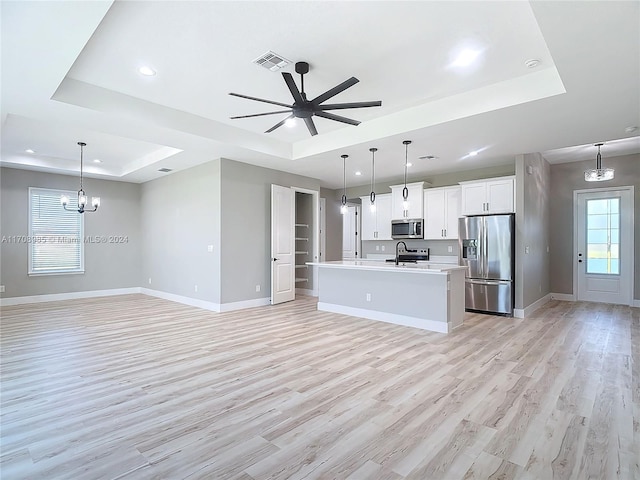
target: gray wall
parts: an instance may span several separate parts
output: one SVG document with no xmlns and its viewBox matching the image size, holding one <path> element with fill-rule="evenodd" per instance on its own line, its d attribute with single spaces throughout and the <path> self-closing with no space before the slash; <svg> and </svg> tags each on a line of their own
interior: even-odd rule
<svg viewBox="0 0 640 480">
<path fill-rule="evenodd" d="M 550 164 L 538 153 L 520 155 L 516 156 L 516 237 L 515 308 L 523 309 L 550 293 L 549 286 L 549 254 L 546 250 L 550 243 L 549 219 L 550 213 Z M 526 172 L 528 167 L 532 167 L 531 173 Z M 525 253 L 528 246 L 529 253 Z"/>
<path fill-rule="evenodd" d="M 321 198 L 325 198 L 326 202 L 325 218 L 326 222 L 325 229 L 325 256 L 324 261 L 337 261 L 342 259 L 342 216 L 340 213 L 340 201 L 341 193 L 335 190 L 321 188 L 320 193 Z"/>
<path fill-rule="evenodd" d="M 127 243 L 85 243 L 85 274 L 28 276 L 28 244 L 2 243 L 0 250 L 0 280 L 6 289 L 2 297 L 15 297 L 134 287 L 139 286 L 141 237 L 140 220 L 140 186 L 136 184 L 92 179 L 84 179 L 84 188 L 89 196 L 99 196 L 102 204 L 96 213 L 85 213 L 84 236 L 107 236 L 119 235 L 128 237 Z M 79 177 L 7 168 L 3 166 L 0 170 L 1 209 L 0 230 L 2 236 L 28 235 L 28 187 L 37 187 L 77 191 L 79 187 Z"/>
<path fill-rule="evenodd" d="M 141 219 L 143 242 L 141 250 L 142 262 L 141 273 L 138 277 L 139 285 L 147 288 L 220 304 L 221 252 L 220 238 L 221 178 L 221 163 L 219 159 L 142 184 L 141 191 Z M 213 245 L 213 252 L 208 252 L 207 245 Z"/>
<path fill-rule="evenodd" d="M 595 154 L 593 160 L 551 165 L 551 213 L 550 217 L 551 245 L 550 290 L 555 293 L 573 294 L 574 241 L 573 236 L 573 190 L 622 186 L 634 186 L 634 212 L 635 216 L 634 241 L 635 258 L 634 269 L 634 299 L 640 300 L 640 220 L 640 154 L 603 158 L 603 166 L 615 168 L 615 178 L 609 181 L 588 183 L 584 179 L 584 170 L 595 167 Z"/>
<path fill-rule="evenodd" d="M 270 259 L 271 199 L 271 184 L 299 187 L 320 192 L 319 180 L 241 163 L 226 159 L 221 159 L 221 250 L 224 254 L 221 259 L 222 282 L 221 287 L 221 304 L 270 297 L 270 278 L 271 264 Z M 261 292 L 255 292 L 256 284 L 261 286 Z"/>
</svg>

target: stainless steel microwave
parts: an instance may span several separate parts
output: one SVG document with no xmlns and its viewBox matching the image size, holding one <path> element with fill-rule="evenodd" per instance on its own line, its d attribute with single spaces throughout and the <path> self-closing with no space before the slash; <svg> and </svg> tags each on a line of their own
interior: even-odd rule
<svg viewBox="0 0 640 480">
<path fill-rule="evenodd" d="M 392 220 L 391 231 L 391 235 L 393 239 L 423 239 L 423 219 L 402 219 L 400 220 Z"/>
</svg>

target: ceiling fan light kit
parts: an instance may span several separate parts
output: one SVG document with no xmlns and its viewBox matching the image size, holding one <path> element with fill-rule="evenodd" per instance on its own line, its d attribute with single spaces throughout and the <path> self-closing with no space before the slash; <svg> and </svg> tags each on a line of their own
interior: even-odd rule
<svg viewBox="0 0 640 480">
<path fill-rule="evenodd" d="M 336 110 L 356 108 L 377 107 L 382 105 L 382 101 L 355 102 L 332 104 L 323 103 L 359 82 L 358 78 L 352 77 L 311 100 L 307 99 L 304 87 L 304 75 L 308 73 L 310 68 L 308 62 L 296 62 L 295 67 L 296 73 L 300 74 L 300 88 L 299 90 L 292 75 L 286 71 L 281 73 L 294 100 L 293 104 L 288 104 L 230 92 L 229 95 L 288 108 L 284 110 L 230 117 L 230 119 L 248 118 L 287 113 L 291 114 L 264 132 L 269 133 L 284 125 L 289 119 L 300 118 L 305 122 L 310 134 L 315 137 L 318 133 L 312 117 L 315 116 L 355 126 L 360 125 L 359 121 L 326 112 L 330 110 Z"/>
</svg>

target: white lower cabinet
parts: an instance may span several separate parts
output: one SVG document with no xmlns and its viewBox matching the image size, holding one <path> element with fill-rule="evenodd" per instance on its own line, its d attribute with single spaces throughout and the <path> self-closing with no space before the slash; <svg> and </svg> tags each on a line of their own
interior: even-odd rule
<svg viewBox="0 0 640 480">
<path fill-rule="evenodd" d="M 377 195 L 375 200 L 376 208 L 373 213 L 370 208 L 370 197 L 361 197 L 361 210 L 362 214 L 361 237 L 362 241 L 371 240 L 391 240 L 391 207 L 392 205 L 391 194 Z"/>
<path fill-rule="evenodd" d="M 424 239 L 458 239 L 458 219 L 460 215 L 461 191 L 461 187 L 455 186 L 453 187 L 448 187 L 428 189 L 424 190 Z"/>
</svg>

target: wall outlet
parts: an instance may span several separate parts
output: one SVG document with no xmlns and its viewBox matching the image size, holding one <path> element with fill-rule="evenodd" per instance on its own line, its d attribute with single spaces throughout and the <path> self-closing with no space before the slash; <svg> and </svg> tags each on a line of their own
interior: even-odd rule
<svg viewBox="0 0 640 480">
<path fill-rule="evenodd" d="M 366 293 L 366 301 L 369 302 L 371 301 L 371 295 L 370 293 Z"/>
<path fill-rule="evenodd" d="M 525 246 L 525 254 L 529 254 L 530 250 L 530 247 L 529 246 Z"/>
<path fill-rule="evenodd" d="M 452 253 L 453 251 L 453 246 L 449 245 L 448 248 L 448 253 Z"/>
<path fill-rule="evenodd" d="M 547 244 L 546 251 L 548 254 L 550 252 L 550 248 Z"/>
<path fill-rule="evenodd" d="M 151 285 L 152 284 L 152 280 L 150 276 L 148 279 L 148 284 Z"/>
<path fill-rule="evenodd" d="M 379 251 L 380 250 L 380 246 L 378 245 L 376 245 L 376 251 Z"/>
<path fill-rule="evenodd" d="M 382 245 L 381 248 L 382 251 L 385 251 L 385 245 Z"/>
<path fill-rule="evenodd" d="M 261 291 L 261 287 L 259 284 L 255 286 L 255 290 L 256 292 L 260 292 Z"/>
<path fill-rule="evenodd" d="M 0 293 L 5 293 L 5 287 L 4 285 L 0 285 Z"/>
<path fill-rule="evenodd" d="M 207 250 L 209 253 L 213 252 L 213 245 L 207 245 Z"/>
<path fill-rule="evenodd" d="M 198 285 L 194 285 L 194 291 L 197 292 L 198 292 Z"/>
</svg>

